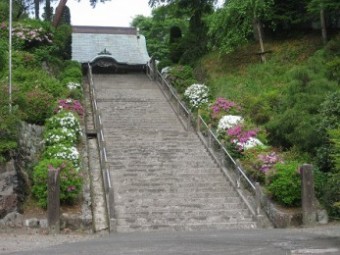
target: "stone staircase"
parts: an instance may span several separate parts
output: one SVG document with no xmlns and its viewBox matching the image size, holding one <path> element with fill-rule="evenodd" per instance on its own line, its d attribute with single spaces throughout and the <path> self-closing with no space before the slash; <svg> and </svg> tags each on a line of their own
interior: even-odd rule
<svg viewBox="0 0 340 255">
<path fill-rule="evenodd" d="M 141 73 L 134 74 L 95 75 L 94 80 L 97 93 L 98 106 L 102 115 L 112 186 L 114 190 L 114 199 L 115 217 L 117 221 L 117 232 L 162 230 L 170 231 L 185 230 L 256 228 L 256 224 L 237 193 L 226 179 L 221 171 L 212 159 L 194 132 L 187 133 L 156 84 L 150 81 L 145 74 Z"/>
</svg>

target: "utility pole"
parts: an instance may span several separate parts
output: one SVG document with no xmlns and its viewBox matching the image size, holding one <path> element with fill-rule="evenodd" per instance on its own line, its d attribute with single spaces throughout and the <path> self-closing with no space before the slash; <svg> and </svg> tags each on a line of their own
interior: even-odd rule
<svg viewBox="0 0 340 255">
<path fill-rule="evenodd" d="M 9 3 L 9 86 L 8 90 L 9 96 L 9 108 L 10 114 L 12 111 L 12 0 L 10 0 Z"/>
</svg>

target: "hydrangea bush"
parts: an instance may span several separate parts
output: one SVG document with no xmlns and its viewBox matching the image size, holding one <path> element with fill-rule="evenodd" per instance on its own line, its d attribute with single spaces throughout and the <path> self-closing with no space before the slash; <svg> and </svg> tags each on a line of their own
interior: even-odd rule
<svg viewBox="0 0 340 255">
<path fill-rule="evenodd" d="M 257 157 L 260 164 L 259 170 L 262 172 L 266 173 L 270 171 L 277 163 L 283 163 L 283 159 L 282 158 L 278 153 L 274 152 L 270 152 L 270 153 L 263 154 L 259 154 Z"/>
<path fill-rule="evenodd" d="M 203 84 L 193 84 L 185 90 L 184 95 L 184 99 L 187 101 L 191 108 L 196 109 L 197 109 L 204 105 L 208 103 L 209 99 L 209 90 L 207 86 Z"/>
<path fill-rule="evenodd" d="M 236 146 L 240 151 L 255 147 L 259 145 L 263 145 L 256 137 L 258 130 L 255 129 L 247 130 L 241 125 L 239 124 L 232 127 L 227 130 L 227 134 L 230 139 L 230 142 L 236 145 Z"/>
<path fill-rule="evenodd" d="M 73 146 L 65 144 L 54 144 L 56 145 L 48 146 L 43 154 L 43 157 L 49 159 L 59 159 L 68 160 L 72 162 L 74 167 L 78 170 L 80 169 L 80 156 L 77 148 Z"/>
<path fill-rule="evenodd" d="M 74 99 L 69 98 L 67 99 L 62 99 L 58 100 L 58 106 L 56 110 L 56 112 L 59 112 L 61 110 L 68 110 L 77 113 L 81 118 L 84 114 L 84 109 L 82 105 L 78 100 L 74 100 Z"/>
<path fill-rule="evenodd" d="M 44 133 L 44 137 L 45 145 L 50 146 L 50 145 L 61 144 L 67 144 L 72 145 L 76 143 L 79 139 L 77 133 L 72 129 L 67 128 L 63 127 L 64 128 L 46 129 Z"/>
<path fill-rule="evenodd" d="M 14 26 L 12 30 L 13 39 L 14 43 L 18 45 L 22 45 L 25 47 L 29 47 L 49 44 L 50 46 L 53 42 L 53 34 L 49 32 L 44 28 L 40 26 L 41 27 L 34 27 L 31 25 L 25 24 L 27 25 L 19 24 L 15 26 Z"/>
<path fill-rule="evenodd" d="M 77 135 L 77 137 L 79 137 L 81 133 L 79 120 L 78 119 L 73 112 L 68 111 L 64 110 L 61 110 L 55 115 L 50 118 L 46 121 L 45 128 L 50 130 L 52 129 L 65 128 L 73 130 Z"/>
<path fill-rule="evenodd" d="M 244 120 L 243 119 L 241 116 L 229 115 L 224 115 L 219 121 L 217 129 L 219 131 L 223 130 L 227 130 L 227 129 L 231 128 L 236 125 L 239 124 L 243 123 Z"/>
<path fill-rule="evenodd" d="M 219 118 L 221 114 L 231 113 L 235 113 L 240 111 L 241 109 L 241 107 L 234 102 L 222 97 L 220 97 L 216 99 L 216 101 L 210 106 L 212 113 L 212 118 Z"/>
<path fill-rule="evenodd" d="M 67 88 L 70 90 L 81 89 L 81 87 L 80 83 L 72 82 L 68 82 L 67 84 Z"/>
<path fill-rule="evenodd" d="M 80 173 L 76 170 L 71 162 L 66 160 L 60 159 L 44 159 L 34 168 L 33 175 L 33 183 L 32 192 L 34 196 L 38 199 L 38 203 L 41 207 L 46 208 L 47 206 L 47 187 L 48 171 L 59 171 L 60 181 L 60 199 L 61 203 L 71 204 L 75 202 L 81 192 L 82 180 Z"/>
</svg>

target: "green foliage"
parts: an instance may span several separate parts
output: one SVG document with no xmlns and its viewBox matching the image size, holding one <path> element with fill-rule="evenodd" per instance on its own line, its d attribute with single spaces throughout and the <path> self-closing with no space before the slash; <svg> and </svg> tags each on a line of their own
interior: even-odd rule
<svg viewBox="0 0 340 255">
<path fill-rule="evenodd" d="M 340 126 L 340 92 L 339 90 L 332 93 L 328 94 L 324 102 L 322 102 L 320 112 L 323 118 L 322 125 L 321 123 L 322 128 L 327 129 L 332 129 L 336 128 Z"/>
<path fill-rule="evenodd" d="M 54 34 L 54 43 L 57 47 L 55 54 L 63 59 L 67 60 L 71 59 L 71 54 L 72 34 L 72 29 L 70 25 L 68 24 L 59 25 Z"/>
<path fill-rule="evenodd" d="M 326 73 L 322 54 L 316 53 L 314 57 L 310 58 L 306 65 L 293 68 L 288 74 L 289 85 L 284 89 L 284 93 L 281 101 L 276 113 L 266 125 L 270 134 L 268 139 L 275 145 L 281 145 L 287 148 L 295 146 L 301 149 L 301 151 L 306 151 L 312 153 L 316 153 L 316 148 L 320 146 L 325 139 L 324 135 L 320 134 L 319 125 L 323 118 L 319 115 L 321 105 L 329 92 L 336 90 L 336 85 L 325 77 Z"/>
<path fill-rule="evenodd" d="M 238 47 L 248 42 L 250 36 L 253 32 L 253 24 L 255 20 L 265 20 L 271 17 L 273 4 L 273 0 L 246 0 L 242 1 L 234 0 L 229 0 L 225 3 L 224 7 L 217 11 L 208 18 L 209 25 L 210 45 L 212 49 L 218 48 L 221 52 L 226 53 L 232 52 Z"/>
<path fill-rule="evenodd" d="M 82 183 L 82 179 L 80 174 L 69 161 L 60 159 L 44 159 L 34 168 L 33 175 L 33 185 L 32 192 L 34 196 L 38 200 L 38 204 L 45 209 L 47 206 L 47 186 L 48 174 L 49 168 L 59 169 L 60 177 L 60 200 L 62 204 L 71 204 L 75 202 L 79 196 L 81 191 Z"/>
<path fill-rule="evenodd" d="M 179 27 L 184 34 L 187 31 L 188 25 L 184 18 L 185 14 L 181 13 L 181 10 L 177 10 L 175 5 L 169 5 L 165 6 L 160 6 L 153 9 L 152 13 L 152 17 L 136 16 L 132 22 L 132 26 L 140 28 L 140 33 L 147 38 L 147 47 L 149 55 L 154 57 L 156 59 L 162 61 L 169 59 L 170 47 L 170 29 L 174 26 Z"/>
<path fill-rule="evenodd" d="M 60 81 L 55 78 L 44 70 L 35 68 L 36 69 L 28 69 L 22 66 L 13 69 L 13 83 L 18 85 L 18 89 L 22 92 L 27 92 L 36 89 L 40 89 L 43 91 L 47 92 L 52 95 L 56 99 L 62 96 L 66 91 L 66 86 L 61 85 Z"/>
<path fill-rule="evenodd" d="M 19 121 L 16 110 L 13 106 L 11 113 L 9 110 L 9 105 L 8 94 L 0 83 L 0 92 L 1 90 L 0 97 L 0 163 L 7 161 L 10 157 L 11 153 L 17 148 L 17 144 L 16 140 L 18 129 L 18 121 Z"/>
<path fill-rule="evenodd" d="M 7 41 L 0 39 L 0 72 L 4 71 L 7 68 L 8 64 L 8 46 Z"/>
<path fill-rule="evenodd" d="M 172 85 L 173 86 L 174 86 L 178 93 L 183 94 L 187 87 L 197 82 L 194 77 L 193 73 L 193 69 L 189 66 L 185 65 L 176 65 L 178 66 L 171 67 L 170 72 L 168 78 Z"/>
<path fill-rule="evenodd" d="M 337 57 L 327 63 L 327 69 L 330 80 L 331 79 L 335 81 L 337 81 L 338 85 L 340 85 L 340 57 Z"/>
<path fill-rule="evenodd" d="M 338 129 L 329 130 L 328 135 L 329 133 L 330 141 L 330 148 L 331 148 L 330 152 L 330 156 L 334 165 L 333 173 L 334 172 L 340 173 L 340 127 L 336 128 Z"/>
<path fill-rule="evenodd" d="M 340 218 L 340 172 L 330 173 L 324 173 L 319 171 L 315 171 L 314 174 L 315 183 L 316 191 L 316 195 L 323 206 L 328 210 L 329 216 L 338 219 Z"/>
<path fill-rule="evenodd" d="M 45 123 L 45 120 L 52 116 L 55 108 L 56 107 L 56 103 L 52 95 L 38 88 L 37 89 L 29 91 L 25 93 L 21 93 L 21 98 L 17 102 L 22 113 L 24 114 L 23 117 L 24 120 L 30 123 L 41 125 Z"/>
<path fill-rule="evenodd" d="M 267 188 L 271 195 L 275 200 L 283 205 L 290 207 L 299 205 L 301 202 L 301 181 L 300 176 L 298 172 L 298 162 L 287 162 L 285 163 L 275 165 L 275 171 L 268 179 Z"/>
<path fill-rule="evenodd" d="M 335 167 L 335 163 L 336 157 L 332 156 L 332 154 L 337 153 L 333 151 L 338 149 L 333 148 L 337 143 L 337 130 L 340 126 L 340 91 L 336 91 L 327 95 L 325 100 L 321 105 L 320 114 L 322 118 L 318 124 L 318 136 L 323 138 L 321 146 L 317 148 L 316 158 L 316 162 L 318 166 L 321 170 L 326 172 L 331 171 Z"/>
<path fill-rule="evenodd" d="M 62 72 L 59 78 L 66 87 L 67 83 L 72 82 L 81 83 L 82 81 L 82 74 L 81 67 L 79 63 L 74 61 L 66 61 Z"/>
<path fill-rule="evenodd" d="M 287 0 L 283 1 L 279 0 L 274 0 L 273 16 L 270 22 L 272 26 L 273 24 L 276 31 L 278 35 L 283 34 L 290 33 L 306 22 L 308 18 L 307 11 L 307 2 L 310 0 Z"/>
</svg>

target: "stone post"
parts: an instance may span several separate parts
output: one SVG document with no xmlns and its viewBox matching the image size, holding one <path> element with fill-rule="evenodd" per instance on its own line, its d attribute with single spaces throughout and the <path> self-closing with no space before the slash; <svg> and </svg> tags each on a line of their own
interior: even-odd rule
<svg viewBox="0 0 340 255">
<path fill-rule="evenodd" d="M 48 223 L 49 233 L 52 234 L 56 234 L 60 233 L 60 193 L 59 172 L 60 168 L 54 168 L 51 166 L 49 167 L 48 176 L 48 202 L 47 200 L 48 206 L 47 210 L 48 212 Z"/>
<path fill-rule="evenodd" d="M 150 63 L 152 71 L 152 75 L 151 75 L 153 79 L 153 80 L 157 80 L 157 70 L 156 61 L 154 57 L 153 56 L 150 60 Z"/>
<path fill-rule="evenodd" d="M 301 186 L 302 190 L 301 195 L 302 203 L 303 225 L 308 226 L 308 225 L 312 225 L 316 223 L 316 208 L 315 204 L 314 183 L 312 168 L 312 165 L 308 164 L 305 164 L 300 167 L 301 181 Z"/>
</svg>

